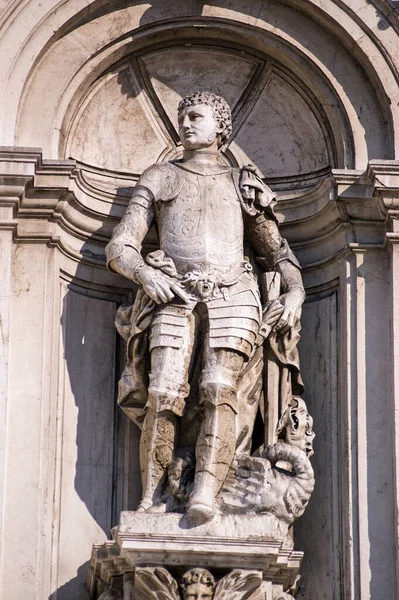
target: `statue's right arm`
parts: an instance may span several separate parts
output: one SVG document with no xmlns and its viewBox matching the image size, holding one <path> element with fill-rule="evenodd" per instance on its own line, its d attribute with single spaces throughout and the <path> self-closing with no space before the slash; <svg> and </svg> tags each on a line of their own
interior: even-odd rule
<svg viewBox="0 0 399 600">
<path fill-rule="evenodd" d="M 188 301 L 187 295 L 177 281 L 167 275 L 145 263 L 141 253 L 143 241 L 153 222 L 155 214 L 154 203 L 154 198 L 159 197 L 163 182 L 161 172 L 154 166 L 143 173 L 133 193 L 125 214 L 114 230 L 110 242 L 106 248 L 107 265 L 110 270 L 120 274 L 142 286 L 147 295 L 158 304 L 168 302 L 178 295 L 184 302 Z"/>
<path fill-rule="evenodd" d="M 143 241 L 152 224 L 154 217 L 154 210 L 152 202 L 152 192 L 147 188 L 138 184 L 134 191 L 125 213 L 120 222 L 114 229 L 110 242 L 106 248 L 107 266 L 110 270 L 116 272 L 139 284 L 138 273 L 145 265 L 141 252 Z"/>
</svg>

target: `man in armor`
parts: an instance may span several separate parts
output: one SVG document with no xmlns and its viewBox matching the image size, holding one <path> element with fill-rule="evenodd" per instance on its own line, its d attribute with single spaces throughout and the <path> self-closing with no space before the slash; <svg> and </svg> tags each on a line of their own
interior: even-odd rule
<svg viewBox="0 0 399 600">
<path fill-rule="evenodd" d="M 184 149 L 183 159 L 151 166 L 141 175 L 122 221 L 115 229 L 107 251 L 108 267 L 142 286 L 130 317 L 135 319 L 135 326 L 125 338 L 131 341 L 137 332 L 147 329 L 150 358 L 149 382 L 142 424 L 140 459 L 144 494 L 138 510 L 150 510 L 156 500 L 156 490 L 173 457 L 177 419 L 183 415 L 189 390 L 189 377 L 195 339 L 201 336 L 202 351 L 199 402 L 202 408 L 201 425 L 196 444 L 196 465 L 194 485 L 187 507 L 188 517 L 195 523 L 205 522 L 214 515 L 216 497 L 225 479 L 233 459 L 236 445 L 237 380 L 262 340 L 261 333 L 265 326 L 282 333 L 289 331 L 299 320 L 304 296 L 300 268 L 286 241 L 281 237 L 273 210 L 275 199 L 271 191 L 256 175 L 253 168 L 234 169 L 221 158 L 219 148 L 227 141 L 232 129 L 230 108 L 223 98 L 207 92 L 198 92 L 181 100 L 178 110 L 179 135 Z M 244 255 L 244 231 L 256 256 L 257 263 L 263 271 L 273 270 L 280 274 L 283 294 L 262 310 L 258 282 L 251 264 Z M 142 258 L 142 241 L 155 220 L 158 232 L 160 249 Z M 143 357 L 137 345 L 128 358 L 131 364 Z M 123 385 L 121 381 L 119 402 L 123 404 Z"/>
</svg>

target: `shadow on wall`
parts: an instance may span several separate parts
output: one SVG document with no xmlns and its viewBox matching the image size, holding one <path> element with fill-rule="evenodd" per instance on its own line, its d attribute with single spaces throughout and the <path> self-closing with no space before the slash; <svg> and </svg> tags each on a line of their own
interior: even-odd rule
<svg viewBox="0 0 399 600">
<path fill-rule="evenodd" d="M 66 35 L 82 26 L 84 24 L 91 22 L 112 12 L 131 7 L 146 5 L 148 7 L 140 18 L 140 26 L 144 26 L 160 20 L 191 16 L 197 17 L 202 15 L 204 4 L 219 4 L 219 2 L 212 1 L 208 2 L 204 0 L 185 0 L 185 2 L 177 2 L 165 3 L 164 0 L 150 0 L 145 2 L 144 0 L 116 0 L 112 2 L 112 9 L 109 0 L 98 0 L 93 2 L 79 14 L 74 16 L 69 23 L 64 26 L 60 35 Z M 251 7 L 245 2 L 245 9 L 249 14 L 251 10 Z M 253 14 L 257 14 L 257 9 Z"/>
<path fill-rule="evenodd" d="M 50 596 L 51 600 L 84 600 L 89 597 L 86 588 L 86 580 L 92 544 L 104 542 L 110 535 L 111 528 L 117 524 L 120 510 L 134 506 L 123 506 L 123 465 L 125 418 L 116 403 L 116 391 L 123 361 L 124 347 L 114 325 L 115 313 L 118 305 L 131 300 L 133 290 L 109 286 L 112 275 L 105 271 L 104 244 L 97 240 L 102 233 L 100 228 L 91 239 L 86 240 L 81 249 L 81 255 L 102 261 L 101 266 L 80 262 L 73 277 L 63 281 L 64 294 L 62 309 L 61 324 L 66 371 L 64 380 L 62 458 L 62 484 L 60 488 L 60 505 L 58 551 L 58 581 L 64 581 L 70 576 L 69 581 Z M 136 488 L 140 480 L 136 478 Z"/>
<path fill-rule="evenodd" d="M 90 600 L 90 595 L 86 585 L 87 574 L 90 562 L 88 561 L 79 567 L 76 577 L 72 579 L 65 584 L 61 586 L 53 593 L 49 596 L 48 600 Z"/>
<path fill-rule="evenodd" d="M 389 21 L 389 13 L 387 16 L 383 16 L 381 12 L 375 8 L 376 15 L 379 19 L 377 26 L 382 31 L 389 29 L 391 25 Z M 392 12 L 397 11 L 399 14 L 399 0 L 391 0 L 390 3 L 392 6 Z M 371 0 L 366 0 L 366 3 L 372 5 L 374 8 L 375 1 Z"/>
</svg>

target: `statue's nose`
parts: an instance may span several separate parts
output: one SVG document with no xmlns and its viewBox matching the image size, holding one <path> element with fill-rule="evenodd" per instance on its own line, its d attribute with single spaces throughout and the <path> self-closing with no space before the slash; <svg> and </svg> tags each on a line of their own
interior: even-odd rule
<svg viewBox="0 0 399 600">
<path fill-rule="evenodd" d="M 181 128 L 182 126 L 183 131 L 190 129 L 191 124 L 188 115 L 186 115 L 183 119 L 181 123 Z"/>
</svg>

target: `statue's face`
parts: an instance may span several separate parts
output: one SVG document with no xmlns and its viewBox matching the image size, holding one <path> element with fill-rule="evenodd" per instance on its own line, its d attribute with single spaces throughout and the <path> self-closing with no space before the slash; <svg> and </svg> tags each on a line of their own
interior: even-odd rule
<svg viewBox="0 0 399 600">
<path fill-rule="evenodd" d="M 182 144 L 186 150 L 196 150 L 213 146 L 217 147 L 217 137 L 221 130 L 213 115 L 212 110 L 207 104 L 199 104 L 194 106 L 184 107 L 180 112 L 178 116 L 179 134 Z"/>
<path fill-rule="evenodd" d="M 213 593 L 212 592 L 212 587 L 202 583 L 198 582 L 187 586 L 184 591 L 184 600 L 212 600 Z"/>
<path fill-rule="evenodd" d="M 312 429 L 313 421 L 307 410 L 305 403 L 299 402 L 297 407 L 292 407 L 290 413 L 290 422 L 286 429 L 286 439 L 287 443 L 298 447 L 306 453 L 308 457 L 312 456 L 314 454 L 313 447 L 313 440 L 315 435 Z"/>
</svg>

